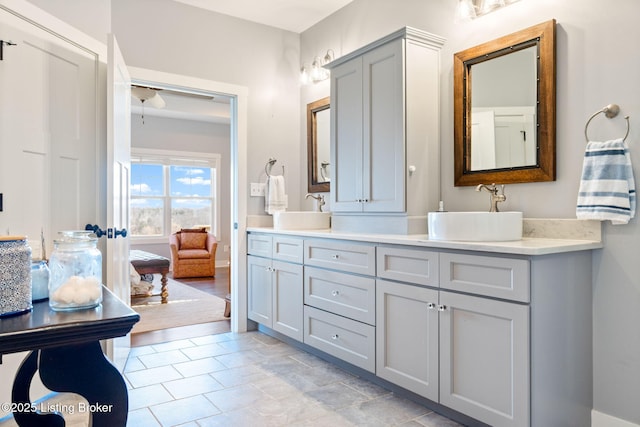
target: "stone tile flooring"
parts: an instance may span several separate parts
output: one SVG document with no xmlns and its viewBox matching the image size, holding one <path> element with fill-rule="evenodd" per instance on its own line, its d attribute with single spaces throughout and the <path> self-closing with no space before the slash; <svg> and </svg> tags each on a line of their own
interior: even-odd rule
<svg viewBox="0 0 640 427">
<path fill-rule="evenodd" d="M 352 375 L 320 359 L 259 332 L 240 334 L 224 333 L 142 346 L 133 348 L 125 368 L 125 378 L 129 387 L 129 427 L 181 426 L 188 427 L 221 426 L 368 426 L 447 427 L 460 425 L 423 407 Z"/>
</svg>

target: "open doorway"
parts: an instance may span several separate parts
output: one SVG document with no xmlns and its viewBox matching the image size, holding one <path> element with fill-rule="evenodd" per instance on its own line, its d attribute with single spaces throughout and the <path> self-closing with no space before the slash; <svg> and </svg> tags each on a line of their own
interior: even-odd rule
<svg viewBox="0 0 640 427">
<path fill-rule="evenodd" d="M 148 92 L 139 99 L 132 98 L 132 162 L 140 160 L 139 154 L 164 155 L 175 158 L 177 162 L 200 164 L 204 160 L 216 158 L 210 183 L 214 188 L 215 200 L 210 200 L 218 207 L 213 209 L 211 221 L 203 221 L 200 225 L 205 226 L 217 237 L 216 272 L 215 278 L 177 279 L 182 283 L 217 296 L 232 289 L 227 303 L 239 309 L 231 311 L 231 319 L 226 322 L 226 328 L 219 325 L 200 326 L 196 329 L 210 333 L 244 330 L 241 313 L 243 309 L 239 304 L 235 304 L 243 290 L 237 289 L 238 276 L 242 274 L 244 261 L 236 255 L 244 252 L 244 239 L 238 239 L 238 229 L 244 229 L 244 222 L 238 219 L 246 217 L 243 200 L 246 195 L 240 188 L 239 181 L 245 181 L 240 164 L 246 164 L 246 156 L 244 147 L 246 112 L 243 102 L 246 96 L 244 88 L 186 77 L 132 68 L 131 72 L 133 88 L 140 87 Z M 181 224 L 179 219 L 165 222 L 165 229 L 162 237 L 133 237 L 131 242 L 132 248 L 148 251 L 170 259 L 169 243 L 166 234 Z M 158 93 L 161 100 L 148 101 Z M 175 204 L 187 200 L 176 197 Z M 203 183 L 202 178 L 190 182 Z M 151 104 L 158 104 L 164 108 L 158 108 Z M 169 289 L 169 301 L 171 301 L 171 289 Z M 189 332 L 181 331 L 182 335 Z"/>
</svg>

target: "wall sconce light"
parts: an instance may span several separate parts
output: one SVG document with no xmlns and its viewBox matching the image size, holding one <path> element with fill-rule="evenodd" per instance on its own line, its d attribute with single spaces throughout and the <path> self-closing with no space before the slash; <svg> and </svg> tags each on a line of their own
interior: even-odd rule
<svg viewBox="0 0 640 427">
<path fill-rule="evenodd" d="M 334 55 L 333 50 L 329 49 L 323 58 L 316 56 L 313 60 L 309 69 L 305 64 L 303 64 L 300 71 L 300 80 L 303 85 L 311 83 L 316 83 L 328 79 L 330 75 L 329 71 L 323 68 L 325 65 L 334 60 Z"/>
<path fill-rule="evenodd" d="M 516 2 L 520 0 L 458 0 L 457 16 L 462 20 L 474 19 L 481 16 Z"/>
</svg>

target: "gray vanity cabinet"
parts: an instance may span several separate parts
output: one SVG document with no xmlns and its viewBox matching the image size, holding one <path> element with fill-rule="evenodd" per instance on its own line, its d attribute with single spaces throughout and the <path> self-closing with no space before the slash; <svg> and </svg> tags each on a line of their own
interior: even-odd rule
<svg viewBox="0 0 640 427">
<path fill-rule="evenodd" d="M 475 296 L 441 291 L 439 303 L 440 315 L 440 403 L 493 426 L 527 426 L 529 418 L 529 306 Z"/>
<path fill-rule="evenodd" d="M 529 260 L 453 253 L 409 248 L 379 246 L 377 254 L 377 275 L 389 280 L 377 279 L 377 320 L 376 341 L 377 375 L 420 395 L 494 426 L 514 426 L 527 425 L 529 417 L 529 305 Z M 497 293 L 501 298 L 517 296 L 526 303 L 497 300 L 486 297 Z"/>
<path fill-rule="evenodd" d="M 333 211 L 400 212 L 405 211 L 404 176 L 404 139 L 402 86 L 403 56 L 403 40 L 395 40 L 341 65 L 332 70 L 332 121 L 337 121 L 334 127 L 334 148 L 331 152 L 334 175 L 332 182 L 336 187 L 331 204 Z"/>
<path fill-rule="evenodd" d="M 302 341 L 303 337 L 303 290 L 302 239 L 282 236 L 273 236 L 250 234 L 248 246 L 250 252 L 254 247 L 259 256 L 250 254 L 247 258 L 248 302 L 248 318 L 292 338 Z"/>
<path fill-rule="evenodd" d="M 439 394 L 438 351 L 439 324 L 437 307 L 438 303 L 438 290 L 429 288 L 382 280 L 377 280 L 376 297 L 377 322 L 376 335 L 376 375 L 415 393 L 437 402 Z"/>
<path fill-rule="evenodd" d="M 334 217 L 334 228 L 341 226 L 341 213 L 365 213 L 356 223 L 368 222 L 370 217 L 366 214 L 404 213 L 408 215 L 421 215 L 437 207 L 439 168 L 439 50 L 444 39 L 409 27 L 397 32 L 340 58 L 328 65 L 331 70 L 331 163 L 332 167 L 331 206 Z"/>
<path fill-rule="evenodd" d="M 304 343 L 371 372 L 375 372 L 375 334 L 376 310 L 375 251 L 375 246 L 368 244 L 345 242 L 326 239 L 310 239 L 304 241 L 304 260 L 305 264 L 304 285 Z"/>
</svg>

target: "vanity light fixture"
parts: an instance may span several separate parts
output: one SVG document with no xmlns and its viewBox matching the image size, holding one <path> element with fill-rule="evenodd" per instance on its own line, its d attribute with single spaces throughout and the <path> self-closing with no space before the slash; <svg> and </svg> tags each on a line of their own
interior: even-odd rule
<svg viewBox="0 0 640 427">
<path fill-rule="evenodd" d="M 457 15 L 459 19 L 463 20 L 474 19 L 481 16 L 516 2 L 520 0 L 458 0 Z"/>
<path fill-rule="evenodd" d="M 334 55 L 333 50 L 329 49 L 322 59 L 319 55 L 314 58 L 310 69 L 304 63 L 301 68 L 300 80 L 303 85 L 311 83 L 316 83 L 328 79 L 330 74 L 329 71 L 323 68 L 323 67 L 334 60 Z"/>
</svg>

